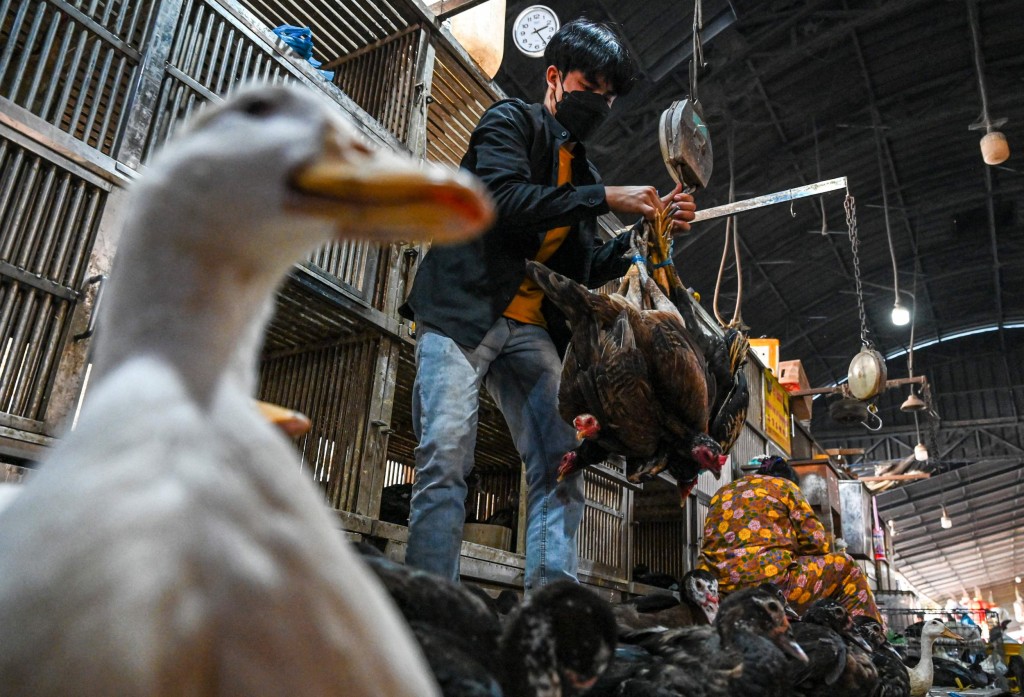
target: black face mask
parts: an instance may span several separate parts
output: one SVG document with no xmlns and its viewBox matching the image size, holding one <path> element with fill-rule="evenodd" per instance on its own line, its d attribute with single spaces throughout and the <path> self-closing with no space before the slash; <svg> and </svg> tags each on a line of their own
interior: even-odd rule
<svg viewBox="0 0 1024 697">
<path fill-rule="evenodd" d="M 597 128 L 609 114 L 610 108 L 605 96 L 591 92 L 581 91 L 563 92 L 563 98 L 555 106 L 555 117 L 562 125 L 568 129 L 576 141 L 585 141 Z"/>
</svg>

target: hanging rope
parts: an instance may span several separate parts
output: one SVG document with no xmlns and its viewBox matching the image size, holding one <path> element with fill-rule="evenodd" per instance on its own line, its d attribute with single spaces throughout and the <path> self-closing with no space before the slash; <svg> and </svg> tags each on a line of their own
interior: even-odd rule
<svg viewBox="0 0 1024 697">
<path fill-rule="evenodd" d="M 724 328 L 739 328 L 743 325 L 741 311 L 743 283 L 739 243 L 738 222 L 736 216 L 729 216 L 726 221 L 725 239 L 713 297 L 713 309 L 714 315 L 720 326 Z M 721 287 L 731 242 L 733 254 L 736 263 L 737 283 L 737 294 L 732 318 L 727 323 L 722 317 L 719 311 L 719 301 Z M 735 202 L 734 162 L 734 153 L 732 131 L 730 130 L 727 142 L 727 149 L 730 174 L 729 191 L 729 203 Z"/>
<path fill-rule="evenodd" d="M 704 67 L 703 50 L 699 32 L 702 28 L 702 5 L 701 0 L 695 0 L 694 10 L 692 54 L 692 58 L 690 63 L 689 76 L 690 99 L 695 104 L 699 102 L 697 90 L 697 75 L 700 68 Z"/>
</svg>

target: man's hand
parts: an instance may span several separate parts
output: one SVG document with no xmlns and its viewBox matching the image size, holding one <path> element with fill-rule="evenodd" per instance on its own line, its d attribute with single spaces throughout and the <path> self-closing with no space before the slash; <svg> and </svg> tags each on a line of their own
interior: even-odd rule
<svg viewBox="0 0 1024 697">
<path fill-rule="evenodd" d="M 605 186 L 606 201 L 611 211 L 620 214 L 638 214 L 649 220 L 653 220 L 656 212 L 668 208 L 671 212 L 673 234 L 690 230 L 689 222 L 695 217 L 696 205 L 691 194 L 682 193 L 682 185 L 678 184 L 668 195 L 659 198 L 656 189 L 650 186 Z"/>
<path fill-rule="evenodd" d="M 638 214 L 649 220 L 653 220 L 655 212 L 664 208 L 664 204 L 658 196 L 656 188 L 649 186 L 605 186 L 606 203 L 611 211 L 618 214 Z"/>
<path fill-rule="evenodd" d="M 672 221 L 672 233 L 679 233 L 691 230 L 690 222 L 695 218 L 696 207 L 692 194 L 682 193 L 682 184 L 678 184 L 669 194 L 661 198 L 662 205 L 668 208 Z"/>
</svg>

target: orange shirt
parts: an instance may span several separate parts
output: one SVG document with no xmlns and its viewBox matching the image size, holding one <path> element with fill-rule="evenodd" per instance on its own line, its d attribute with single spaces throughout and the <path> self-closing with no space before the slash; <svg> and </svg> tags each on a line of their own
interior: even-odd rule
<svg viewBox="0 0 1024 697">
<path fill-rule="evenodd" d="M 531 279 L 526 278 L 518 289 L 517 293 L 503 314 L 506 317 L 523 323 L 547 327 L 541 311 L 542 291 Z M 534 259 L 542 264 L 551 257 L 567 237 L 571 226 L 563 226 L 548 231 Z M 563 145 L 559 150 L 558 186 L 566 184 L 571 181 L 571 166 L 573 154 Z"/>
</svg>

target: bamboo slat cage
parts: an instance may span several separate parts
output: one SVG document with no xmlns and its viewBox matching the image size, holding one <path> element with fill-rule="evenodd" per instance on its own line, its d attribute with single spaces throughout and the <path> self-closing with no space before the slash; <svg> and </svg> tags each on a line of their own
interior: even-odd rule
<svg viewBox="0 0 1024 697">
<path fill-rule="evenodd" d="M 68 338 L 74 306 L 86 278 L 87 262 L 107 194 L 105 188 L 62 167 L 44 154 L 0 136 L 0 413 L 32 422 L 21 424 L 35 431 L 41 431 L 62 348 Z"/>
</svg>

